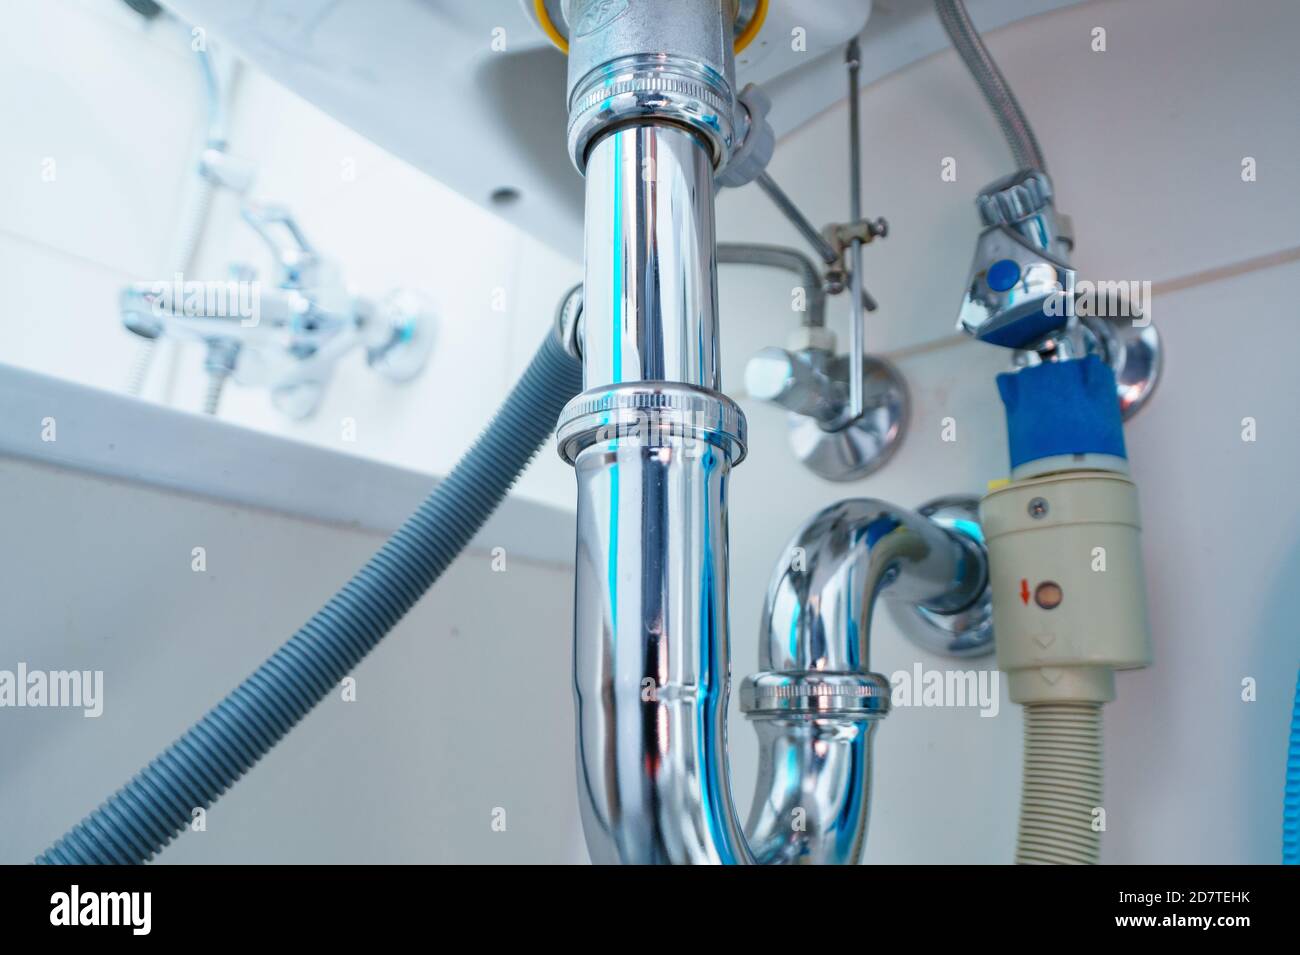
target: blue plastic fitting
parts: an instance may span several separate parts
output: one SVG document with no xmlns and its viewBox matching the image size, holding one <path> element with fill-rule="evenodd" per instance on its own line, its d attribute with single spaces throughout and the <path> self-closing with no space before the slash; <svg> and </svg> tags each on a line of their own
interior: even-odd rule
<svg viewBox="0 0 1300 955">
<path fill-rule="evenodd" d="M 1048 362 L 999 375 L 997 381 L 1006 412 L 1011 465 L 1013 469 L 1042 458 L 1080 454 L 1103 454 L 1127 459 L 1115 377 L 1110 367 L 1097 356 L 1091 355 L 1082 359 Z"/>
</svg>

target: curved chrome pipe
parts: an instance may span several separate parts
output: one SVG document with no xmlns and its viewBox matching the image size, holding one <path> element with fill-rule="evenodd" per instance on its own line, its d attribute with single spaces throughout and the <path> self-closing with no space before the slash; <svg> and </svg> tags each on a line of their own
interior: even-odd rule
<svg viewBox="0 0 1300 955">
<path fill-rule="evenodd" d="M 760 668 L 766 673 L 825 673 L 869 671 L 869 635 L 876 597 L 883 592 L 891 599 L 908 601 L 939 613 L 953 613 L 973 603 L 986 583 L 983 552 L 971 541 L 910 510 L 872 499 L 847 499 L 827 507 L 808 521 L 792 539 L 769 587 L 765 603 L 765 630 L 760 648 Z"/>
<path fill-rule="evenodd" d="M 783 269 L 799 277 L 806 296 L 805 325 L 820 328 L 825 325 L 825 310 L 826 294 L 821 276 L 811 260 L 799 250 L 780 246 L 745 243 L 718 243 L 717 248 L 717 260 L 719 264 L 752 265 Z"/>
<path fill-rule="evenodd" d="M 977 599 L 987 582 L 983 553 L 971 542 L 910 511 L 872 500 L 841 501 L 812 518 L 788 544 L 768 591 L 760 651 L 762 672 L 745 680 L 740 701 L 760 740 L 760 766 L 750 817 L 742 835 L 731 796 L 725 726 L 729 682 L 725 500 L 729 463 L 721 448 L 669 438 L 649 448 L 596 444 L 578 453 L 579 511 L 574 680 L 578 720 L 579 789 L 587 842 L 594 862 L 663 863 L 858 864 L 863 861 L 872 775 L 871 745 L 876 723 L 888 710 L 889 684 L 869 667 L 869 633 L 877 595 L 908 601 L 940 613 L 956 612 Z"/>
<path fill-rule="evenodd" d="M 579 485 L 574 660 L 580 801 L 587 844 L 594 863 L 732 863 L 750 861 L 729 788 L 725 725 L 729 683 L 726 522 L 728 454 L 708 443 L 672 437 L 645 448 L 617 441 L 582 450 L 575 463 Z"/>
<path fill-rule="evenodd" d="M 859 864 L 862 860 L 868 817 L 871 777 L 871 740 L 878 718 L 888 713 L 889 683 L 870 669 L 869 638 L 877 596 L 884 595 L 942 613 L 958 612 L 981 596 L 987 577 L 983 552 L 974 543 L 909 510 L 868 498 L 837 502 L 811 518 L 788 544 L 767 592 L 760 643 L 760 673 L 744 680 L 740 704 L 760 737 L 760 769 L 747 829 L 754 854 L 763 860 L 788 863 Z"/>
</svg>

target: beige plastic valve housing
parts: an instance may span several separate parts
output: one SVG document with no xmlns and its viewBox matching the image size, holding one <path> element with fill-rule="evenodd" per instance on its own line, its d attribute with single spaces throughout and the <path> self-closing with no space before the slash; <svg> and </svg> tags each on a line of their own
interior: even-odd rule
<svg viewBox="0 0 1300 955">
<path fill-rule="evenodd" d="M 1140 538 L 1140 525 L 1136 487 L 1125 475 L 1100 471 L 1071 471 L 1008 483 L 990 492 L 981 503 L 981 520 L 988 550 L 998 664 L 1008 675 L 1010 699 L 1016 702 L 1081 701 L 1107 702 L 1115 698 L 1114 670 L 1149 666 L 1152 656 Z"/>
</svg>

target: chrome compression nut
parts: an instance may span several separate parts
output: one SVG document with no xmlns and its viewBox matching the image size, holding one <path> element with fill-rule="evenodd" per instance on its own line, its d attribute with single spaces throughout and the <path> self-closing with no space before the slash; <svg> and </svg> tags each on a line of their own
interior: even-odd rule
<svg viewBox="0 0 1300 955">
<path fill-rule="evenodd" d="M 709 145 L 715 169 L 725 166 L 733 149 L 736 133 L 732 31 L 737 5 L 736 0 L 676 0 L 668 17 L 658 5 L 630 0 L 565 0 L 562 11 L 569 26 L 568 92 L 569 115 L 568 144 L 571 158 L 580 173 L 585 170 L 587 150 L 602 133 L 623 125 L 651 121 L 681 125 L 697 134 Z"/>
<path fill-rule="evenodd" d="M 660 446 L 666 437 L 702 441 L 725 450 L 732 466 L 741 463 L 747 452 L 747 428 L 744 415 L 739 406 L 725 396 L 702 388 L 671 382 L 634 382 L 583 393 L 572 399 L 561 412 L 557 429 L 557 444 L 560 457 L 572 465 L 581 452 L 595 443 L 630 438 L 640 440 L 647 447 Z"/>
<path fill-rule="evenodd" d="M 797 671 L 793 672 L 764 672 L 745 678 L 740 690 L 740 708 L 748 719 L 800 716 L 823 716 L 877 718 L 887 715 L 891 704 L 891 686 L 882 674 L 866 672 Z"/>
<path fill-rule="evenodd" d="M 680 125 L 697 134 L 708 145 L 714 169 L 721 168 L 728 160 L 733 145 L 734 129 L 734 105 L 719 78 L 702 70 L 695 64 L 666 62 L 655 55 L 639 55 L 606 64 L 589 76 L 571 101 L 568 140 L 570 154 L 580 172 L 585 171 L 587 151 L 601 133 L 636 122 L 649 120 Z"/>
<path fill-rule="evenodd" d="M 986 186 L 975 200 L 984 226 L 1013 225 L 1041 211 L 1052 202 L 1053 194 L 1051 183 L 1046 174 L 1037 170 L 1022 170 Z"/>
</svg>

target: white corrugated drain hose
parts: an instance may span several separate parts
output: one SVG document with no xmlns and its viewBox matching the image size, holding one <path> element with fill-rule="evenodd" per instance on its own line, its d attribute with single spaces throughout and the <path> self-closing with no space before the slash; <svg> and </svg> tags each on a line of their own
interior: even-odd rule
<svg viewBox="0 0 1300 955">
<path fill-rule="evenodd" d="M 1101 806 L 1103 784 L 1101 703 L 1090 702 L 1038 702 L 1024 705 L 1025 733 L 1024 772 L 1016 860 L 1017 864 L 1098 864 L 1101 834 L 1095 813 Z"/>
</svg>

